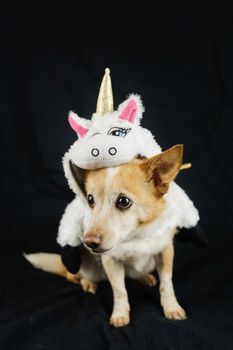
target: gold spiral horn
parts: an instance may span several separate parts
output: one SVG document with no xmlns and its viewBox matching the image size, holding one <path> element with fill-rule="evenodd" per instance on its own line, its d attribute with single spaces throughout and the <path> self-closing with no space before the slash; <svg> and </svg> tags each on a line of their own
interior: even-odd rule
<svg viewBox="0 0 233 350">
<path fill-rule="evenodd" d="M 104 76 L 101 83 L 96 107 L 96 113 L 100 115 L 104 115 L 106 113 L 115 111 L 114 110 L 114 103 L 113 99 L 112 86 L 110 74 L 110 69 L 106 67 Z"/>
</svg>

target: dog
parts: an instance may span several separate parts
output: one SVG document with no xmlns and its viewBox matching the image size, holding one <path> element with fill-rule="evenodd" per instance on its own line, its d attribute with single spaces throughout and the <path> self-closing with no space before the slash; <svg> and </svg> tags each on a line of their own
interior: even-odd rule
<svg viewBox="0 0 233 350">
<path fill-rule="evenodd" d="M 130 308 L 125 283 L 125 276 L 137 279 L 151 286 L 156 285 L 156 279 L 152 273 L 156 268 L 160 282 L 160 300 L 165 318 L 176 320 L 182 320 L 186 319 L 186 313 L 178 302 L 173 288 L 172 275 L 174 254 L 173 239 L 177 231 L 176 211 L 179 210 L 179 203 L 174 203 L 174 197 L 172 193 L 176 184 L 173 181 L 178 174 L 182 163 L 183 145 L 176 145 L 168 150 L 149 158 L 134 159 L 128 163 L 115 167 L 84 171 L 71 163 L 73 176 L 86 200 L 87 208 L 83 222 L 83 230 L 78 234 L 83 243 L 82 252 L 82 265 L 77 275 L 70 274 L 63 265 L 59 255 L 42 253 L 25 255 L 26 259 L 38 268 L 61 275 L 73 282 L 80 284 L 84 290 L 92 293 L 96 292 L 97 282 L 108 278 L 113 291 L 113 310 L 110 319 L 110 324 L 116 327 L 126 326 L 130 321 Z M 75 215 L 75 207 L 72 214 Z"/>
</svg>

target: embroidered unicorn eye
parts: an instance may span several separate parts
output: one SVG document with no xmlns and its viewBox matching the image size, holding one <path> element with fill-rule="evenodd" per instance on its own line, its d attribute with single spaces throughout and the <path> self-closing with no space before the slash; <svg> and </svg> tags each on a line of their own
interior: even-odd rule
<svg viewBox="0 0 233 350">
<path fill-rule="evenodd" d="M 131 130 L 131 128 L 125 129 L 127 128 L 116 127 L 111 128 L 108 132 L 108 136 L 109 135 L 120 137 L 125 137 Z"/>
</svg>

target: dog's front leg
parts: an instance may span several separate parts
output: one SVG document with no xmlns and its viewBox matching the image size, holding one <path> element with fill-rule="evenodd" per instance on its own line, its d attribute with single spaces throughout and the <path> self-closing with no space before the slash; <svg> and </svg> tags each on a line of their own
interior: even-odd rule
<svg viewBox="0 0 233 350">
<path fill-rule="evenodd" d="M 123 263 L 119 262 L 108 256 L 104 255 L 102 257 L 102 263 L 109 280 L 112 287 L 113 293 L 113 311 L 110 320 L 110 324 L 116 327 L 120 327 L 128 324 L 130 319 L 129 317 L 130 305 L 129 307 L 128 297 L 125 285 L 125 271 Z"/>
<path fill-rule="evenodd" d="M 161 304 L 166 318 L 177 320 L 182 320 L 186 318 L 186 314 L 182 307 L 179 304 L 176 298 L 174 291 L 172 279 L 173 262 L 174 256 L 174 249 L 172 241 L 169 246 L 168 246 L 159 254 L 158 259 L 158 270 L 160 281 L 160 294 Z"/>
</svg>

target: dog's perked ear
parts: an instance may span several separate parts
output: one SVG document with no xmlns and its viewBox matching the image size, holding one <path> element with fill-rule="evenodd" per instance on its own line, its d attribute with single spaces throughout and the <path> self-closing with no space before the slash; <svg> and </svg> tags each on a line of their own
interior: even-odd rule
<svg viewBox="0 0 233 350">
<path fill-rule="evenodd" d="M 183 145 L 176 145 L 168 150 L 146 160 L 140 165 L 143 170 L 146 174 L 149 181 L 153 181 L 155 186 L 161 194 L 167 193 L 168 187 L 170 182 L 173 181 L 179 172 L 182 163 L 183 149 Z"/>
</svg>

